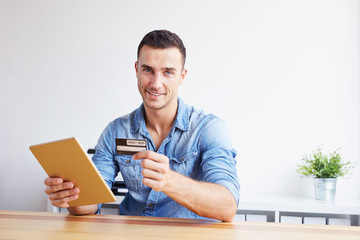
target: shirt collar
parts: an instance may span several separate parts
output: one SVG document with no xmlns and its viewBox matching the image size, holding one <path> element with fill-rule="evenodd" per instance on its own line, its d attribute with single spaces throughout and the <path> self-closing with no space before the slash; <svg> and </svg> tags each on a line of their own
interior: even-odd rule
<svg viewBox="0 0 360 240">
<path fill-rule="evenodd" d="M 182 99 L 178 96 L 178 108 L 176 118 L 174 123 L 174 127 L 179 129 L 183 131 L 188 131 L 189 129 L 189 119 L 190 107 L 184 103 Z M 132 128 L 131 129 L 131 133 L 135 133 L 139 131 L 140 130 L 143 135 L 146 131 L 147 132 L 144 115 L 145 112 L 143 103 L 137 110 L 135 110 L 135 114 L 133 120 Z"/>
<path fill-rule="evenodd" d="M 189 130 L 190 120 L 190 107 L 184 103 L 182 99 L 179 96 L 178 99 L 178 107 L 177 114 L 174 125 L 177 128 L 183 131 L 187 131 Z"/>
</svg>

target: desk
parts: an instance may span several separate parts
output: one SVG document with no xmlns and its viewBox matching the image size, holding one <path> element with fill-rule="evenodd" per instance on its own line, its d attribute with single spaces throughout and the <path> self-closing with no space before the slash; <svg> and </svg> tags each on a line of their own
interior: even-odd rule
<svg viewBox="0 0 360 240">
<path fill-rule="evenodd" d="M 15 240 L 20 239 L 32 239 L 36 240 L 49 239 L 59 239 L 63 240 L 78 239 L 96 240 L 117 239 L 145 239 L 149 240 L 156 239 L 225 239 L 229 240 L 234 239 L 270 239 L 279 240 L 284 239 L 289 240 L 304 239 L 308 240 L 315 239 L 340 240 L 360 239 L 360 227 L 315 225 L 308 225 L 276 223 L 260 223 L 240 222 L 224 223 L 207 220 L 181 219 L 145 217 L 138 217 L 106 215 L 74 216 L 62 213 L 34 212 L 0 211 L 0 240 L 11 239 Z"/>
<path fill-rule="evenodd" d="M 341 199 L 337 199 L 335 203 L 328 203 L 306 198 L 279 196 L 242 196 L 240 199 L 238 213 L 236 219 L 249 220 L 247 221 L 280 222 L 287 223 L 284 218 L 289 217 L 295 217 L 299 220 L 295 221 L 307 223 L 306 219 L 317 218 L 322 220 L 320 222 L 332 225 L 336 224 L 347 225 L 360 226 L 360 200 Z M 119 205 L 125 196 L 116 196 L 117 201 L 113 203 L 105 203 L 102 208 L 101 212 L 104 214 L 109 214 L 118 215 Z M 67 213 L 67 209 L 62 209 L 52 206 L 50 201 L 48 199 L 48 212 L 63 212 Z"/>
</svg>

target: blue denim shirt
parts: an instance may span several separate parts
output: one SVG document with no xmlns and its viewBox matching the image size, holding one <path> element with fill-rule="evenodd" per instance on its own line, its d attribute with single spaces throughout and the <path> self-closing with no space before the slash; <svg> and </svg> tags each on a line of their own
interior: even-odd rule
<svg viewBox="0 0 360 240">
<path fill-rule="evenodd" d="M 116 151 L 115 138 L 146 139 L 149 150 L 165 155 L 169 158 L 170 169 L 196 180 L 201 181 L 215 183 L 225 186 L 232 194 L 237 204 L 239 200 L 239 182 L 236 169 L 236 152 L 233 148 L 231 142 L 225 122 L 218 117 L 203 112 L 185 104 L 179 97 L 177 115 L 172 128 L 166 138 L 157 149 L 146 127 L 144 116 L 144 109 L 143 105 L 128 115 L 116 119 L 107 126 L 99 138 L 96 148 L 96 152 L 92 159 L 107 183 L 111 188 L 115 178 L 120 170 L 129 191 L 120 205 L 119 213 L 123 215 L 132 215 L 187 218 L 202 218 L 170 198 L 162 192 L 158 192 L 146 186 L 142 182 L 140 160 L 133 160 L 130 155 L 117 155 Z"/>
</svg>

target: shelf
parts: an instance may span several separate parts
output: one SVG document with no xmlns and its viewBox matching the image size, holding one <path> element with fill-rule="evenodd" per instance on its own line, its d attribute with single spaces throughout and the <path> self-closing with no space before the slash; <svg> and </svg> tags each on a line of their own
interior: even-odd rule
<svg viewBox="0 0 360 240">
<path fill-rule="evenodd" d="M 330 203 L 319 201 L 312 199 L 292 197 L 276 196 L 245 196 L 241 198 L 239 205 L 239 210 L 247 210 L 270 211 L 292 212 L 309 213 L 336 214 L 341 214 L 360 215 L 360 201 L 356 200 L 336 200 L 335 203 Z"/>
</svg>

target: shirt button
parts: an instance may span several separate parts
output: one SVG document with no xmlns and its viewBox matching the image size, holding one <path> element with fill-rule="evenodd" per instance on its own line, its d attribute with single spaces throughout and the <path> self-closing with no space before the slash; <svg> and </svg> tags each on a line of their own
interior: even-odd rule
<svg viewBox="0 0 360 240">
<path fill-rule="evenodd" d="M 128 165 L 130 162 L 129 158 L 126 162 Z"/>
</svg>

